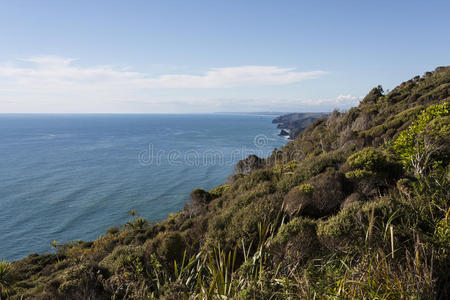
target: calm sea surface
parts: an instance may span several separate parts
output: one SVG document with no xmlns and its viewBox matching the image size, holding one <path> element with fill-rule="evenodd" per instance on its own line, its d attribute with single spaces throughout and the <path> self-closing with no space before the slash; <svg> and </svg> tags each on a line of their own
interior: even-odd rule
<svg viewBox="0 0 450 300">
<path fill-rule="evenodd" d="M 39 253 L 51 251 L 50 241 L 92 240 L 105 233 L 108 227 L 122 224 L 129 220 L 128 210 L 135 209 L 142 216 L 152 221 L 163 219 L 170 213 L 181 210 L 188 199 L 190 191 L 198 187 L 209 189 L 223 183 L 232 172 L 236 162 L 253 153 L 262 156 L 268 156 L 274 148 L 285 144 L 286 140 L 278 136 L 271 116 L 242 115 L 8 115 L 0 114 L 0 259 L 15 260 L 35 252 Z"/>
</svg>

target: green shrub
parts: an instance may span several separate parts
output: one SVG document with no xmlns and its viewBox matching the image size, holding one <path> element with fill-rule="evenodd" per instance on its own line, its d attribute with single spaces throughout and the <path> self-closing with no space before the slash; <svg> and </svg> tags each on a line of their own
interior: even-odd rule
<svg viewBox="0 0 450 300">
<path fill-rule="evenodd" d="M 326 170 L 329 167 L 335 168 L 345 161 L 345 154 L 342 150 L 338 150 L 331 152 L 327 153 L 323 153 L 317 156 L 312 157 L 308 160 L 303 163 L 304 164 L 299 164 L 291 175 L 287 175 L 283 177 L 277 182 L 276 189 L 279 191 L 286 193 L 294 187 L 298 185 L 303 181 L 307 180 Z"/>
<path fill-rule="evenodd" d="M 112 273 L 121 272 L 132 269 L 130 261 L 135 260 L 137 258 L 143 258 L 145 253 L 144 250 L 141 246 L 130 246 L 125 245 L 117 247 L 107 256 L 99 263 L 100 266 L 107 269 Z"/>
<path fill-rule="evenodd" d="M 186 209 L 191 216 L 199 214 L 204 207 L 206 205 L 213 199 L 212 195 L 203 189 L 197 188 L 192 191 L 190 197 L 190 201 L 189 205 L 186 206 Z"/>
<path fill-rule="evenodd" d="M 450 208 L 449 208 L 445 217 L 440 220 L 437 224 L 435 228 L 434 237 L 437 243 L 445 254 L 448 254 L 450 251 Z"/>
<path fill-rule="evenodd" d="M 360 169 L 358 169 L 356 170 L 350 171 L 345 173 L 346 178 L 351 179 L 361 179 L 367 177 L 369 177 L 374 175 L 374 172 Z"/>
<path fill-rule="evenodd" d="M 344 190 L 343 174 L 338 172 L 331 168 L 329 168 L 324 172 L 310 179 L 306 182 L 294 188 L 284 197 L 285 209 L 290 215 L 298 214 L 315 218 L 326 216 L 336 211 L 344 199 Z"/>
<path fill-rule="evenodd" d="M 220 185 L 210 190 L 209 193 L 213 198 L 217 198 L 222 196 L 230 187 L 230 185 Z"/>
<path fill-rule="evenodd" d="M 293 219 L 288 223 L 281 226 L 276 236 L 270 244 L 270 250 L 274 258 L 274 264 L 279 266 L 281 272 L 284 273 L 291 272 L 293 267 L 300 263 L 304 263 L 308 259 L 318 254 L 320 246 L 316 232 L 316 222 L 310 219 L 300 217 Z"/>
<path fill-rule="evenodd" d="M 394 148 L 403 164 L 408 170 L 412 170 L 417 176 L 423 176 L 428 170 L 436 167 L 442 164 L 444 159 L 448 159 L 448 136 L 450 136 L 450 120 L 449 115 L 450 105 L 447 102 L 430 106 L 420 114 L 410 127 L 402 132 L 394 143 Z"/>
<path fill-rule="evenodd" d="M 386 157 L 380 151 L 375 149 L 371 147 L 368 147 L 352 155 L 347 159 L 347 163 L 353 168 L 371 172 L 375 171 L 382 170 L 386 167 Z"/>
<path fill-rule="evenodd" d="M 391 179 L 399 178 L 398 177 L 402 172 L 401 166 L 393 161 L 390 157 L 381 151 L 372 147 L 367 147 L 358 152 L 355 153 L 348 157 L 346 164 L 350 170 L 344 174 L 348 179 L 360 179 L 375 176 Z"/>
<path fill-rule="evenodd" d="M 364 104 L 376 102 L 380 97 L 382 97 L 384 92 L 382 87 L 383 86 L 379 85 L 378 86 L 374 88 L 365 96 L 361 102 L 361 104 Z"/>
<path fill-rule="evenodd" d="M 384 247 L 389 251 L 389 245 L 387 242 L 387 235 L 388 225 L 393 224 L 398 225 L 395 235 L 396 238 L 409 238 L 407 235 L 403 237 L 403 230 L 409 230 L 414 223 L 414 217 L 412 211 L 401 205 L 390 197 L 386 196 L 366 203 L 356 202 L 350 203 L 336 215 L 326 220 L 320 221 L 318 225 L 318 235 L 326 246 L 330 248 L 350 247 L 356 251 L 366 242 L 371 238 L 373 243 L 378 243 L 380 247 Z"/>
<path fill-rule="evenodd" d="M 297 235 L 301 232 L 308 231 L 316 231 L 316 222 L 312 219 L 300 217 L 296 217 L 288 223 L 281 226 L 274 240 L 274 243 L 286 243 L 296 235 Z"/>
<path fill-rule="evenodd" d="M 357 231 L 359 231 L 359 226 L 355 226 L 356 220 L 359 214 L 362 205 L 358 202 L 353 202 L 346 208 L 340 211 L 338 214 L 318 223 L 318 228 L 317 232 L 320 237 L 328 237 L 337 239 L 342 238 L 348 238 L 354 236 Z"/>
<path fill-rule="evenodd" d="M 163 236 L 161 243 L 157 250 L 158 255 L 162 258 L 168 263 L 172 263 L 175 261 L 179 261 L 182 259 L 186 246 L 184 239 L 180 233 L 176 232 L 169 232 Z"/>
<path fill-rule="evenodd" d="M 106 275 L 106 273 L 104 269 L 92 262 L 72 266 L 64 275 L 62 282 L 57 291 L 62 295 L 64 295 L 66 299 L 99 299 L 107 297 L 107 293 L 104 291 L 102 283 L 99 279 Z"/>
</svg>

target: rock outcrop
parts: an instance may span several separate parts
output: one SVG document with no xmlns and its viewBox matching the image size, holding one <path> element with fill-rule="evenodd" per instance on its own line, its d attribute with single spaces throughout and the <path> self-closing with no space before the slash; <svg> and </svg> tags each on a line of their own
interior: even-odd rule
<svg viewBox="0 0 450 300">
<path fill-rule="evenodd" d="M 280 132 L 280 135 L 284 136 L 288 136 L 293 139 L 303 130 L 310 125 L 316 120 L 327 115 L 326 113 L 289 113 L 291 114 L 282 115 L 275 118 L 271 123 L 278 124 L 276 128 L 282 129 L 286 129 L 290 131 L 288 132 L 285 130 Z"/>
</svg>

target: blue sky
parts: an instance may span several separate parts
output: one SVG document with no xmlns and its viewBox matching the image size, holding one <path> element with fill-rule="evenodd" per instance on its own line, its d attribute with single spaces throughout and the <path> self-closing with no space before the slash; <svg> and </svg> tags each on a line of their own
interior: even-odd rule
<svg viewBox="0 0 450 300">
<path fill-rule="evenodd" d="M 355 105 L 373 87 L 381 83 L 388 90 L 401 82 L 442 65 L 450 65 L 450 1 L 193 1 L 17 1 L 0 1 L 0 112 L 93 113 L 177 113 L 235 111 L 327 111 L 337 108 L 345 109 Z"/>
</svg>

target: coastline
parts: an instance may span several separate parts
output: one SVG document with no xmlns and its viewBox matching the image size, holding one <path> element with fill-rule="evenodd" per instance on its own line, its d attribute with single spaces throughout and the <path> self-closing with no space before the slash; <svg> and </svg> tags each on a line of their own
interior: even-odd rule
<svg viewBox="0 0 450 300">
<path fill-rule="evenodd" d="M 446 131 L 449 120 L 448 95 L 450 78 L 449 67 L 415 77 L 385 95 L 380 86 L 372 89 L 357 107 L 347 112 L 333 112 L 328 118 L 315 121 L 297 138 L 265 159 L 251 156 L 239 163 L 233 180 L 207 190 L 198 187 L 192 190 L 188 204 L 180 211 L 159 222 L 153 222 L 131 210 L 126 224 L 109 228 L 106 233 L 91 242 L 54 243 L 55 254 L 31 255 L 10 264 L 2 263 L 7 271 L 14 275 L 9 294 L 12 299 L 40 297 L 63 299 L 157 298 L 180 299 L 188 297 L 204 299 L 219 296 L 248 299 L 255 295 L 260 299 L 275 297 L 279 300 L 292 293 L 306 299 L 312 295 L 322 298 L 355 296 L 360 299 L 372 294 L 381 299 L 396 295 L 406 298 L 417 296 L 432 300 L 437 295 L 448 295 L 448 224 L 448 147 Z M 428 137 L 435 141 L 439 150 L 424 169 L 411 163 L 409 156 L 416 143 L 425 143 Z"/>
</svg>

